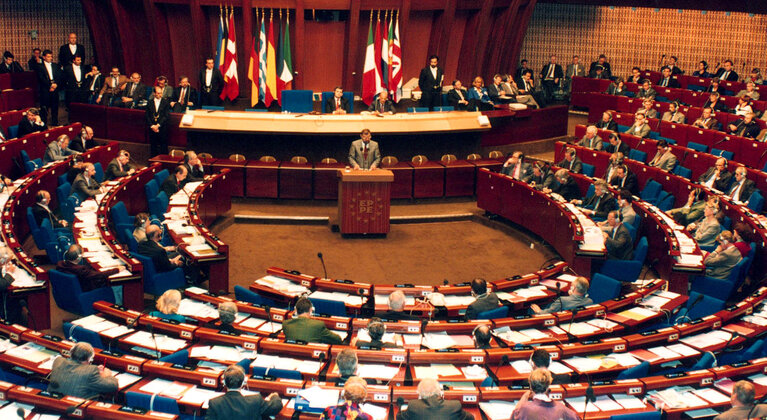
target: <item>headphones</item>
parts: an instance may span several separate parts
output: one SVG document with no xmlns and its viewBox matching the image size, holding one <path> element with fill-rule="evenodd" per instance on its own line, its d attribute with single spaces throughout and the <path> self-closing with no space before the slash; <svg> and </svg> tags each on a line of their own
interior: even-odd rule
<svg viewBox="0 0 767 420">
<path fill-rule="evenodd" d="M 38 191 L 38 193 L 36 195 L 37 202 L 41 204 L 47 204 L 47 199 L 45 196 L 44 191 Z"/>
</svg>

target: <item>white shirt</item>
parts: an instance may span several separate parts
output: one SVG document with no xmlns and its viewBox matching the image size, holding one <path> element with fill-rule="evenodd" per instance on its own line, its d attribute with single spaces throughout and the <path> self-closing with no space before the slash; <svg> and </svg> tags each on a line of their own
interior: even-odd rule
<svg viewBox="0 0 767 420">
<path fill-rule="evenodd" d="M 210 86 L 211 85 L 212 77 L 212 69 L 207 69 L 206 67 L 205 74 L 205 84 L 206 86 Z"/>
<path fill-rule="evenodd" d="M 75 78 L 77 82 L 81 82 L 81 66 L 78 66 L 73 64 L 73 72 L 75 76 Z"/>
<path fill-rule="evenodd" d="M 714 182 L 715 182 L 717 177 L 716 172 L 714 172 L 704 184 L 705 186 L 709 188 L 713 188 Z"/>
<path fill-rule="evenodd" d="M 45 61 L 43 63 L 45 67 L 48 74 L 50 80 L 53 80 L 52 67 L 52 63 L 49 63 Z"/>
<path fill-rule="evenodd" d="M 77 45 L 75 44 L 69 44 L 69 48 L 71 52 L 73 55 L 75 54 L 77 49 Z"/>
<path fill-rule="evenodd" d="M 437 67 L 431 67 L 430 65 L 430 70 L 432 74 L 434 79 L 437 80 Z"/>
<path fill-rule="evenodd" d="M 98 74 L 93 77 L 92 83 L 90 87 L 90 90 L 93 91 L 95 87 L 96 82 L 99 76 Z"/>
<path fill-rule="evenodd" d="M 161 99 L 154 98 L 154 103 L 156 112 L 159 111 L 159 107 L 160 105 Z"/>
</svg>

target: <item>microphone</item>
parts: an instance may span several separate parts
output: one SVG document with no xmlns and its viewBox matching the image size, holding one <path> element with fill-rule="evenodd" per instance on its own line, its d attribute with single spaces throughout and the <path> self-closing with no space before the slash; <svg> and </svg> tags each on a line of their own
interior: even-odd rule
<svg viewBox="0 0 767 420">
<path fill-rule="evenodd" d="M 402 411 L 402 406 L 403 406 L 405 402 L 403 396 L 402 398 L 401 396 L 397 398 L 396 403 L 397 404 L 398 412 L 401 413 Z"/>
<path fill-rule="evenodd" d="M 726 343 L 723 350 L 724 351 L 726 352 L 737 351 L 736 349 L 728 350 L 728 348 L 731 342 L 737 338 L 740 337 L 740 333 L 736 331 L 734 331 L 730 338 Z"/>
<path fill-rule="evenodd" d="M 424 336 L 425 334 L 425 330 L 428 323 L 428 319 L 424 319 L 426 318 L 422 319 L 421 320 L 421 335 Z"/>
<path fill-rule="evenodd" d="M 497 374 L 500 368 L 501 367 L 505 365 L 509 364 L 509 359 L 508 355 L 504 354 L 500 362 L 493 371 L 486 368 L 491 374 L 492 378 L 496 381 L 495 382 L 496 385 L 500 383 L 499 378 L 498 380 Z"/>
<path fill-rule="evenodd" d="M 67 416 L 71 416 L 77 412 L 80 407 L 86 403 L 87 403 L 91 400 L 86 399 L 85 400 L 74 406 L 70 406 L 65 409 L 65 415 Z M 78 414 L 82 416 L 82 413 Z"/>
<path fill-rule="evenodd" d="M 580 310 L 576 307 L 571 310 L 571 318 L 566 333 L 568 337 L 568 339 L 575 341 L 577 341 L 577 337 L 570 332 L 573 321 L 579 311 Z"/>
<path fill-rule="evenodd" d="M 159 360 L 162 356 L 157 343 L 156 336 L 154 332 L 154 329 L 152 324 L 148 324 L 148 329 L 150 333 L 153 340 L 154 345 L 154 349 L 157 355 L 157 359 Z"/>
<path fill-rule="evenodd" d="M 444 279 L 443 281 L 443 285 L 446 286 L 448 286 L 449 282 L 447 279 Z"/>
<path fill-rule="evenodd" d="M 328 278 L 325 264 L 322 252 L 318 252 L 317 255 L 317 256 L 320 260 L 322 264 L 324 274 L 324 278 Z"/>
<path fill-rule="evenodd" d="M 556 283 L 556 288 L 557 298 L 559 302 L 560 306 L 560 311 L 563 306 L 561 298 L 561 284 L 558 280 Z"/>
<path fill-rule="evenodd" d="M 584 410 L 584 417 L 583 415 L 584 420 L 585 420 L 588 403 L 590 402 L 594 403 L 596 401 L 596 397 L 594 393 L 593 386 L 590 379 L 589 377 L 588 386 L 586 390 L 586 394 Z"/>
<path fill-rule="evenodd" d="M 23 420 L 26 418 L 26 414 L 24 409 L 20 407 L 19 407 L 16 412 L 17 415 Z"/>
<path fill-rule="evenodd" d="M 725 137 L 720 140 L 714 143 L 713 146 L 716 146 L 724 142 L 728 141 L 726 137 Z"/>
<path fill-rule="evenodd" d="M 683 316 L 678 319 L 677 322 L 678 323 L 684 319 L 685 318 L 691 319 L 688 315 L 692 310 L 699 302 L 703 300 L 703 295 L 698 295 L 698 296 L 694 302 L 692 303 Z"/>
</svg>

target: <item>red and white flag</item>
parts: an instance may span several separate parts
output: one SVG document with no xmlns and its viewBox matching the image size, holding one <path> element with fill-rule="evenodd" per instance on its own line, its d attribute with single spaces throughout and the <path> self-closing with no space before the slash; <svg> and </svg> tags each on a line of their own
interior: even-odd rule
<svg viewBox="0 0 767 420">
<path fill-rule="evenodd" d="M 237 70 L 236 51 L 235 28 L 234 23 L 233 10 L 229 17 L 229 26 L 227 46 L 225 56 L 225 69 L 224 78 L 225 86 L 221 93 L 220 97 L 222 100 L 228 97 L 230 101 L 234 101 L 238 97 L 239 93 L 238 74 Z"/>
</svg>

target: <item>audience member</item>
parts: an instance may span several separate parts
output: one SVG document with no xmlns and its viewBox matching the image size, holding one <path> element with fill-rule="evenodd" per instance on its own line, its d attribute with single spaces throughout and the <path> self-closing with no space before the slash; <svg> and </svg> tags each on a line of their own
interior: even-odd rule
<svg viewBox="0 0 767 420">
<path fill-rule="evenodd" d="M 357 374 L 358 366 L 358 358 L 355 350 L 351 348 L 344 348 L 336 357 L 336 365 L 338 369 L 339 377 L 336 381 L 336 386 L 343 386 L 346 382 L 349 379 Z"/>
<path fill-rule="evenodd" d="M 55 141 L 51 141 L 47 146 L 43 158 L 43 164 L 65 160 L 67 156 L 76 153 L 68 148 L 70 140 L 69 136 L 65 134 L 61 134 Z"/>
<path fill-rule="evenodd" d="M 531 175 L 522 180 L 528 183 L 537 190 L 551 189 L 554 184 L 555 178 L 548 165 L 540 161 L 535 163 L 532 165 L 533 171 Z"/>
<path fill-rule="evenodd" d="M 527 59 L 523 59 L 520 61 L 520 65 L 516 70 L 514 76 L 515 79 L 521 80 L 522 76 L 524 72 L 529 70 L 532 71 L 530 67 L 529 68 L 529 63 Z"/>
<path fill-rule="evenodd" d="M 411 320 L 416 320 L 419 318 L 403 311 L 406 300 L 404 293 L 401 291 L 393 291 L 388 298 L 388 304 L 389 310 L 381 315 L 380 313 L 380 318 L 388 321 Z"/>
<path fill-rule="evenodd" d="M 169 289 L 162 294 L 156 301 L 156 310 L 149 313 L 150 316 L 181 323 L 185 323 L 186 319 L 183 315 L 177 313 L 183 296 L 181 294 L 177 289 Z"/>
<path fill-rule="evenodd" d="M 745 83 L 752 82 L 757 85 L 761 85 L 764 84 L 764 81 L 759 68 L 752 68 L 750 75 L 745 79 Z M 757 100 L 759 99 L 754 99 Z"/>
<path fill-rule="evenodd" d="M 160 191 L 165 192 L 168 198 L 169 198 L 175 194 L 183 188 L 184 181 L 187 177 L 187 171 L 185 165 L 177 166 L 173 173 L 165 179 L 160 187 Z"/>
<path fill-rule="evenodd" d="M 387 114 L 391 115 L 396 113 L 393 102 L 389 98 L 389 94 L 387 90 L 383 90 L 379 92 L 377 97 L 368 109 L 369 112 L 373 112 L 377 115 L 382 115 Z"/>
<path fill-rule="evenodd" d="M 623 166 L 624 157 L 623 153 L 619 152 L 613 152 L 610 156 L 608 165 L 605 172 L 603 179 L 609 182 L 615 177 L 617 168 L 620 166 Z"/>
<path fill-rule="evenodd" d="M 707 199 L 704 196 L 700 197 L 702 193 L 702 189 L 693 189 L 688 195 L 688 199 L 683 207 L 671 209 L 666 213 L 670 216 L 679 224 L 685 226 L 702 217 L 704 212 L 705 206 L 709 203 L 712 205 L 718 205 L 718 196 L 712 196 Z"/>
<path fill-rule="evenodd" d="M 732 174 L 727 169 L 727 160 L 721 156 L 715 161 L 715 165 L 710 168 L 698 178 L 698 183 L 709 188 L 715 188 L 715 189 L 723 192 L 728 191 L 728 189 L 732 180 Z"/>
<path fill-rule="evenodd" d="M 368 128 L 363 128 L 360 139 L 353 141 L 350 146 L 348 157 L 348 161 L 354 170 L 376 170 L 381 160 L 381 155 L 378 142 L 371 140 L 372 134 Z"/>
<path fill-rule="evenodd" d="M 714 112 L 728 112 L 728 108 L 722 99 L 720 93 L 713 92 L 709 94 L 709 99 L 704 103 L 703 108 L 710 108 Z"/>
<path fill-rule="evenodd" d="M 76 138 L 70 140 L 69 149 L 75 152 L 82 153 L 96 146 L 93 129 L 89 126 L 84 125 L 81 129 L 79 136 L 75 137 Z"/>
<path fill-rule="evenodd" d="M 650 166 L 657 167 L 661 169 L 669 172 L 673 170 L 677 163 L 677 157 L 673 154 L 672 149 L 668 142 L 664 140 L 660 140 L 657 145 L 657 152 L 655 156 L 648 164 Z"/>
<path fill-rule="evenodd" d="M 488 292 L 487 284 L 486 280 L 480 278 L 476 278 L 471 281 L 472 296 L 475 297 L 475 301 L 468 306 L 466 310 L 465 319 L 469 320 L 476 319 L 478 314 L 498 308 L 500 302 L 497 296 L 494 292 Z"/>
<path fill-rule="evenodd" d="M 418 83 L 421 93 L 420 106 L 428 108 L 430 111 L 441 104 L 441 98 L 442 84 L 444 77 L 444 70 L 438 66 L 439 60 L 438 55 L 431 55 L 429 58 L 429 65 L 423 68 L 420 72 Z"/>
<path fill-rule="evenodd" d="M 606 110 L 602 115 L 602 117 L 596 125 L 598 129 L 603 129 L 611 131 L 617 131 L 617 122 L 613 121 L 612 114 Z"/>
<path fill-rule="evenodd" d="M 555 173 L 555 177 L 558 183 L 555 187 L 549 190 L 544 188 L 543 193 L 555 193 L 560 195 L 565 200 L 569 201 L 580 197 L 580 191 L 577 182 L 571 177 L 567 169 L 561 168 Z"/>
<path fill-rule="evenodd" d="M 231 301 L 225 301 L 218 304 L 218 310 L 219 316 L 218 320 L 212 320 L 207 325 L 208 327 L 231 334 L 240 334 L 240 331 L 233 324 L 236 319 L 238 310 L 236 304 Z"/>
<path fill-rule="evenodd" d="M 69 358 L 59 357 L 54 359 L 49 377 L 48 391 L 51 391 L 74 397 L 86 399 L 95 399 L 101 394 L 112 393 L 118 391 L 118 380 L 109 369 L 102 365 L 97 366 L 91 365 L 95 353 L 93 347 L 88 342 L 78 342 L 71 348 Z"/>
<path fill-rule="evenodd" d="M 706 88 L 705 92 L 710 93 L 715 93 L 719 95 L 723 95 L 725 93 L 725 89 L 720 85 L 720 80 L 717 78 L 713 78 L 710 83 L 710 85 Z"/>
<path fill-rule="evenodd" d="M 671 72 L 672 75 L 680 75 L 684 73 L 676 64 L 677 64 L 678 58 L 675 56 L 670 56 L 667 64 L 665 67 L 669 68 Z"/>
<path fill-rule="evenodd" d="M 744 258 L 748 256 L 752 249 L 748 239 L 750 236 L 750 232 L 748 226 L 741 222 L 737 222 L 732 231 L 733 236 L 732 243 L 734 247 L 736 247 Z"/>
<path fill-rule="evenodd" d="M 551 302 L 546 308 L 542 309 L 536 304 L 529 305 L 532 312 L 538 314 L 542 313 L 544 314 L 551 313 L 573 309 L 593 304 L 593 302 L 587 295 L 589 287 L 589 281 L 584 277 L 577 277 L 570 285 L 568 292 L 568 295 L 560 297 Z"/>
<path fill-rule="evenodd" d="M 579 420 L 578 415 L 572 410 L 568 408 L 561 402 L 554 401 L 547 393 L 552 382 L 552 376 L 548 369 L 539 368 L 532 371 L 528 379 L 530 390 L 525 393 L 517 403 L 511 415 L 511 420 L 536 420 L 547 419 L 570 420 Z"/>
<path fill-rule="evenodd" d="M 341 344 L 342 340 L 338 335 L 330 331 L 322 321 L 311 318 L 313 314 L 313 306 L 310 300 L 306 298 L 301 298 L 296 302 L 295 309 L 295 317 L 283 322 L 283 332 L 287 340 L 333 344 Z"/>
<path fill-rule="evenodd" d="M 607 60 L 605 54 L 600 54 L 597 61 L 592 62 L 590 66 L 589 73 L 589 77 L 593 78 L 597 78 L 610 79 L 612 75 L 610 63 Z M 599 72 L 600 77 L 596 77 Z"/>
<path fill-rule="evenodd" d="M 747 170 L 745 166 L 741 166 L 736 169 L 733 183 L 727 192 L 727 195 L 737 202 L 746 202 L 749 200 L 751 195 L 756 189 L 754 181 L 747 179 Z"/>
<path fill-rule="evenodd" d="M 0 304 L 0 318 L 12 324 L 16 323 L 22 325 L 27 326 L 26 318 L 22 310 L 22 306 L 27 307 L 26 302 L 23 296 L 13 292 L 10 288 L 15 280 L 14 277 L 17 273 L 18 268 L 14 262 L 11 252 L 6 246 L 2 245 L 0 248 Z"/>
<path fill-rule="evenodd" d="M 611 82 L 607 89 L 605 93 L 608 95 L 621 96 L 628 96 L 628 91 L 625 85 L 625 81 L 622 77 L 618 77 L 615 81 Z"/>
<path fill-rule="evenodd" d="M 170 257 L 167 250 L 160 243 L 162 236 L 162 229 L 158 226 L 150 223 L 145 229 L 147 240 L 138 243 L 137 252 L 142 255 L 151 259 L 155 267 L 155 271 L 159 273 L 171 271 L 178 267 L 185 266 L 181 254 Z"/>
<path fill-rule="evenodd" d="M 551 361 L 551 356 L 547 350 L 539 347 L 537 347 L 533 352 L 530 358 L 530 364 L 533 370 L 540 368 L 548 369 Z"/>
<path fill-rule="evenodd" d="M 514 79 L 511 75 L 505 75 L 502 79 L 503 81 L 502 86 L 505 93 L 510 97 L 514 99 L 517 103 L 522 104 L 534 109 L 540 108 L 538 103 L 530 92 L 525 93 L 527 94 L 522 94 L 517 84 Z"/>
<path fill-rule="evenodd" d="M 173 95 L 174 88 L 168 84 L 168 80 L 166 76 L 162 75 L 156 78 L 155 81 L 154 86 L 161 89 L 161 99 L 166 100 L 170 102 Z"/>
<path fill-rule="evenodd" d="M 687 117 L 679 110 L 679 102 L 671 102 L 669 105 L 668 111 L 665 112 L 662 117 L 662 121 L 668 121 L 673 123 L 684 124 Z"/>
<path fill-rule="evenodd" d="M 460 402 L 455 400 L 445 400 L 441 384 L 435 378 L 424 378 L 419 383 L 417 388 L 419 399 L 408 401 L 408 408 L 398 413 L 397 420 L 431 420 L 435 419 L 448 420 L 473 420 L 474 416 L 463 409 Z"/>
<path fill-rule="evenodd" d="M 654 100 L 658 93 L 652 87 L 652 82 L 648 79 L 643 79 L 640 87 L 637 93 L 636 97 L 640 99 L 650 99 Z"/>
<path fill-rule="evenodd" d="M 204 169 L 203 165 L 198 156 L 194 151 L 189 150 L 184 153 L 182 166 L 184 166 L 187 172 L 187 177 L 183 180 L 183 184 L 190 182 L 196 182 L 204 180 Z"/>
<path fill-rule="evenodd" d="M 761 128 L 758 123 L 754 120 L 755 114 L 752 112 L 748 112 L 750 113 L 745 114 L 744 118 L 737 121 L 737 123 L 732 123 L 727 126 L 730 130 L 730 134 L 753 139 L 759 135 Z"/>
<path fill-rule="evenodd" d="M 687 225 L 686 230 L 692 234 L 699 246 L 704 247 L 709 247 L 714 246 L 718 235 L 721 231 L 721 227 L 717 215 L 719 211 L 719 207 L 718 204 L 709 203 L 704 208 L 704 215 L 696 221 Z"/>
<path fill-rule="evenodd" d="M 727 231 L 723 231 L 717 237 L 719 244 L 712 252 L 706 255 L 703 262 L 706 267 L 706 276 L 718 279 L 724 280 L 728 279 L 733 269 L 743 257 L 737 247 L 732 244 L 733 236 L 731 232 Z M 715 245 L 712 242 L 711 246 Z"/>
<path fill-rule="evenodd" d="M 672 69 L 667 66 L 661 70 L 662 76 L 658 84 L 659 87 L 668 88 L 679 88 L 681 87 L 677 79 L 672 77 Z"/>
<path fill-rule="evenodd" d="M 516 151 L 508 155 L 507 159 L 502 166 L 500 173 L 511 177 L 517 180 L 523 180 L 532 175 L 532 169 L 530 164 L 524 162 L 524 154 L 520 151 Z"/>
<path fill-rule="evenodd" d="M 692 126 L 704 129 L 716 129 L 718 122 L 712 115 L 712 108 L 703 108 L 701 116 L 696 120 L 692 124 Z"/>
<path fill-rule="evenodd" d="M 628 190 L 632 195 L 640 195 L 638 180 L 635 174 L 630 171 L 625 165 L 621 165 L 615 168 L 615 174 L 610 181 L 610 185 L 611 185 L 619 189 L 623 189 Z"/>
<path fill-rule="evenodd" d="M 155 156 L 168 153 L 168 134 L 167 123 L 169 119 L 170 105 L 168 99 L 163 98 L 163 88 L 159 86 L 155 86 L 153 96 L 150 100 L 146 108 L 145 118 L 148 131 L 148 136 L 150 144 L 150 150 L 151 156 Z"/>
<path fill-rule="evenodd" d="M 607 224 L 611 229 L 608 231 L 603 231 L 603 235 L 605 239 L 605 244 L 608 259 L 623 260 L 629 260 L 633 258 L 633 243 L 629 231 L 620 219 L 621 211 L 613 210 L 607 214 Z"/>
<path fill-rule="evenodd" d="M 191 86 L 187 76 L 181 76 L 179 79 L 179 86 L 174 89 L 170 102 L 171 111 L 177 113 L 185 113 L 189 109 L 195 109 L 197 106 L 196 102 L 198 95 L 196 90 Z"/>
<path fill-rule="evenodd" d="M 489 325 L 485 324 L 478 326 L 474 329 L 472 334 L 475 348 L 480 349 L 488 349 L 492 348 L 491 341 L 493 336 L 491 329 Z"/>
<path fill-rule="evenodd" d="M 134 221 L 134 229 L 132 234 L 137 243 L 140 243 L 147 240 L 146 229 L 150 223 L 150 215 L 145 212 L 140 212 L 135 216 Z"/>
<path fill-rule="evenodd" d="M 605 150 L 606 152 L 611 153 L 621 153 L 623 157 L 629 156 L 630 150 L 630 146 L 626 143 L 622 142 L 621 138 L 619 133 L 613 131 L 608 137 L 608 141 L 610 144 Z"/>
<path fill-rule="evenodd" d="M 743 117 L 750 113 L 753 113 L 753 109 L 751 105 L 751 100 L 748 96 L 745 95 L 738 97 L 738 104 L 733 110 L 736 115 Z"/>
<path fill-rule="evenodd" d="M 594 182 L 594 194 L 585 198 L 570 201 L 582 208 L 581 209 L 582 213 L 597 219 L 606 219 L 607 213 L 617 208 L 617 204 L 612 194 L 608 190 L 607 182 L 600 179 Z"/>
<path fill-rule="evenodd" d="M 83 250 L 81 246 L 77 244 L 72 244 L 64 254 L 64 259 L 56 263 L 56 270 L 76 276 L 81 287 L 82 292 L 86 292 L 109 285 L 108 277 L 119 272 L 119 268 L 109 268 L 104 271 L 100 271 L 93 268 L 87 263 L 83 264 L 82 257 Z M 119 293 L 120 302 L 117 304 L 121 304 L 122 293 Z M 116 290 L 115 297 L 118 298 L 118 291 Z"/>
<path fill-rule="evenodd" d="M 147 88 L 145 84 L 141 82 L 141 75 L 135 71 L 130 77 L 130 82 L 126 83 L 125 88 L 120 93 L 120 97 L 119 101 L 116 101 L 116 106 L 132 109 L 145 109 L 147 103 L 146 92 Z"/>
<path fill-rule="evenodd" d="M 637 216 L 632 206 L 633 198 L 632 194 L 626 189 L 619 190 L 617 201 L 618 205 L 618 210 L 620 214 L 619 220 L 624 224 L 633 226 Z M 606 220 L 597 223 L 603 232 L 611 233 L 613 229 Z"/>
<path fill-rule="evenodd" d="M 472 88 L 468 90 L 467 97 L 469 102 L 468 109 L 471 111 L 481 111 L 494 109 L 495 104 L 490 97 L 487 90 L 484 86 L 483 79 L 478 76 L 473 79 Z"/>
<path fill-rule="evenodd" d="M 579 55 L 573 55 L 571 63 L 567 65 L 565 73 L 563 89 L 569 93 L 572 87 L 572 77 L 585 77 L 585 67 L 580 62 Z"/>
<path fill-rule="evenodd" d="M 448 91 L 447 97 L 448 105 L 453 106 L 455 110 L 467 110 L 469 103 L 467 97 L 468 93 L 466 89 L 462 87 L 461 81 L 456 79 L 452 84 L 453 88 Z"/>
<path fill-rule="evenodd" d="M 101 75 L 99 67 L 95 64 L 90 66 L 90 70 L 85 76 L 85 86 L 87 89 L 87 98 L 86 102 L 90 104 L 97 103 L 98 98 L 101 91 L 104 85 L 104 77 Z"/>
<path fill-rule="evenodd" d="M 577 144 L 577 145 L 591 149 L 596 150 L 602 150 L 603 146 L 603 141 L 601 137 L 597 133 L 597 127 L 593 125 L 586 127 L 586 133 L 583 137 Z"/>
<path fill-rule="evenodd" d="M 36 195 L 36 203 L 32 207 L 32 212 L 38 227 L 40 227 L 44 219 L 48 219 L 51 224 L 52 228 L 63 228 L 68 226 L 67 221 L 59 218 L 49 206 L 51 201 L 51 197 L 49 192 L 45 190 L 39 190 Z"/>
<path fill-rule="evenodd" d="M 707 71 L 708 67 L 708 63 L 704 60 L 703 60 L 698 63 L 697 68 L 693 73 L 692 76 L 697 77 L 703 78 L 707 78 L 711 76 L 709 72 Z"/>
<path fill-rule="evenodd" d="M 525 103 L 521 97 L 520 99 L 520 94 L 524 97 L 529 97 L 536 107 L 539 108 L 546 105 L 545 98 L 536 98 L 534 91 L 534 81 L 532 78 L 532 71 L 528 70 L 523 72 L 520 78 L 516 83 L 519 89 L 517 96 L 517 101 L 521 103 Z"/>
<path fill-rule="evenodd" d="M 571 172 L 576 173 L 582 173 L 583 166 L 582 165 L 582 161 L 577 157 L 575 148 L 567 148 L 564 154 L 564 159 L 556 164 L 557 167 L 563 168 Z"/>
<path fill-rule="evenodd" d="M 41 66 L 43 61 L 42 58 L 42 50 L 39 48 L 33 48 L 31 57 L 28 61 L 28 70 L 33 72 L 37 72 L 39 67 Z"/>
<path fill-rule="evenodd" d="M 733 62 L 729 59 L 724 61 L 722 68 L 719 69 L 715 75 L 716 78 L 723 81 L 738 81 L 739 77 L 737 73 L 733 70 Z"/>
<path fill-rule="evenodd" d="M 220 95 L 224 85 L 224 81 L 223 76 L 220 71 L 215 65 L 214 58 L 208 57 L 205 61 L 205 67 L 199 71 L 199 83 L 201 87 L 200 98 L 200 106 L 220 106 L 222 102 Z"/>
<path fill-rule="evenodd" d="M 59 125 L 58 117 L 59 97 L 59 87 L 63 86 L 64 80 L 63 74 L 60 67 L 53 62 L 53 56 L 51 50 L 45 50 L 42 55 L 43 59 L 42 65 L 39 66 L 37 75 L 39 84 L 40 113 L 42 121 L 47 121 L 47 117 L 50 112 L 51 123 L 54 127 Z"/>
<path fill-rule="evenodd" d="M 119 99 L 124 88 L 129 81 L 127 77 L 121 74 L 119 69 L 117 66 L 113 66 L 109 76 L 105 78 L 98 96 L 95 102 L 98 104 L 103 104 L 107 106 L 112 106 L 120 101 Z"/>
<path fill-rule="evenodd" d="M 58 64 L 63 67 L 64 66 L 72 63 L 75 57 L 80 57 L 83 62 L 85 61 L 85 47 L 81 44 L 77 43 L 77 34 L 73 32 L 68 35 L 68 42 L 59 47 Z"/>
<path fill-rule="evenodd" d="M 553 98 L 553 93 L 560 84 L 560 82 L 564 75 L 561 65 L 557 64 L 557 55 L 551 55 L 548 64 L 544 65 L 540 73 L 541 86 L 544 94 L 545 100 L 548 104 Z"/>
<path fill-rule="evenodd" d="M 654 100 L 650 99 L 645 99 L 641 108 L 638 109 L 636 113 L 643 113 L 646 118 L 658 118 L 658 111 L 654 107 Z"/>
<path fill-rule="evenodd" d="M 648 138 L 652 130 L 646 120 L 646 117 L 644 113 L 636 113 L 635 116 L 635 120 L 633 125 L 627 129 L 625 133 L 633 135 L 642 138 Z"/>
<path fill-rule="evenodd" d="M 14 60 L 14 55 L 9 51 L 5 51 L 3 54 L 3 61 L 0 65 L 0 74 L 9 73 L 20 73 L 24 71 L 20 64 Z"/>
<path fill-rule="evenodd" d="M 327 407 L 320 415 L 320 420 L 373 420 L 374 417 L 362 411 L 361 405 L 364 401 L 367 395 L 367 384 L 364 379 L 357 376 L 353 376 L 344 382 L 342 396 L 343 402 L 337 405 Z"/>
<path fill-rule="evenodd" d="M 754 101 L 758 101 L 760 97 L 759 93 L 756 89 L 756 83 L 750 80 L 746 82 L 746 88 L 740 91 L 736 95 L 736 97 L 741 97 L 745 96 L 749 98 Z M 758 74 L 758 68 L 753 70 L 757 70 Z"/>
<path fill-rule="evenodd" d="M 108 181 L 131 175 L 136 171 L 129 165 L 130 157 L 130 153 L 125 150 L 120 150 L 117 157 L 110 161 L 105 172 L 105 180 Z"/>
<path fill-rule="evenodd" d="M 631 74 L 628 79 L 628 82 L 637 84 L 638 85 L 642 83 L 643 79 L 642 75 L 641 74 L 641 69 L 638 67 L 634 66 L 631 70 Z"/>
<path fill-rule="evenodd" d="M 487 92 L 490 99 L 494 104 L 506 104 L 514 101 L 514 98 L 506 94 L 506 93 L 502 86 L 502 76 L 499 74 L 495 74 L 493 78 L 493 82 L 487 88 Z"/>
<path fill-rule="evenodd" d="M 77 176 L 72 184 L 70 195 L 77 195 L 81 202 L 94 197 L 103 192 L 99 182 L 94 177 L 96 172 L 93 164 L 89 162 L 84 164 L 82 172 Z"/>
<path fill-rule="evenodd" d="M 250 395 L 243 395 L 241 390 L 247 386 L 246 376 L 242 368 L 238 365 L 232 365 L 226 368 L 222 375 L 222 381 L 227 393 L 210 399 L 206 415 L 206 420 L 244 420 L 268 418 L 277 414 L 282 408 L 282 402 L 280 396 L 275 392 L 271 393 L 265 400 L 260 394 Z"/>
<path fill-rule="evenodd" d="M 374 317 L 370 319 L 367 325 L 367 332 L 370 338 L 370 341 L 356 340 L 355 345 L 358 348 L 364 347 L 371 348 L 395 348 L 399 346 L 392 342 L 388 341 L 383 341 L 384 336 L 386 333 L 386 327 L 380 318 Z"/>
<path fill-rule="evenodd" d="M 730 401 L 732 408 L 716 416 L 713 420 L 738 420 L 756 418 L 762 418 L 767 416 L 767 404 L 756 404 L 755 395 L 755 388 L 753 384 L 746 380 L 742 380 L 735 383 L 732 389 Z"/>
</svg>

